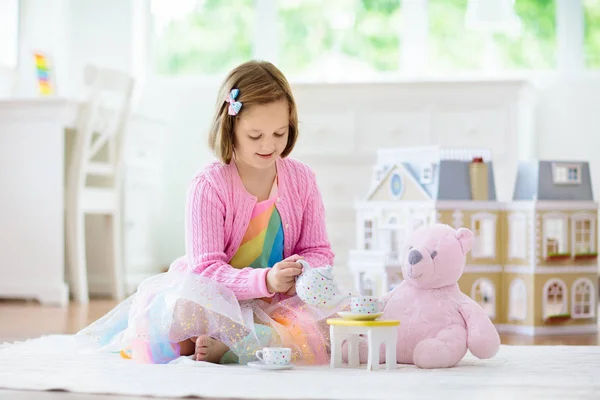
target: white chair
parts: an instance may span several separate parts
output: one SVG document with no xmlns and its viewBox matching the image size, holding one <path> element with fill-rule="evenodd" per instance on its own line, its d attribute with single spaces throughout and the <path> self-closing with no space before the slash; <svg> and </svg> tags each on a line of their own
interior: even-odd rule
<svg viewBox="0 0 600 400">
<path fill-rule="evenodd" d="M 84 77 L 89 93 L 87 101 L 82 105 L 76 127 L 74 142 L 66 176 L 66 243 L 67 249 L 68 279 L 75 301 L 84 304 L 89 303 L 86 254 L 85 215 L 104 215 L 107 221 L 105 234 L 109 234 L 111 238 L 110 255 L 106 258 L 112 261 L 111 272 L 113 297 L 121 300 L 124 296 L 122 241 L 122 160 L 121 151 L 125 127 L 129 114 L 131 98 L 134 82 L 132 78 L 124 73 L 116 71 L 91 67 L 86 67 Z"/>
</svg>

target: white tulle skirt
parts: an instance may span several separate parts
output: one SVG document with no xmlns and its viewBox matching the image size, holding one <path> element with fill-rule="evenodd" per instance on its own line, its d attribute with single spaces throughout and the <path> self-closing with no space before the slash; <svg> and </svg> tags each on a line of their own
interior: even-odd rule
<svg viewBox="0 0 600 400">
<path fill-rule="evenodd" d="M 326 364 L 329 360 L 330 347 L 329 330 L 325 320 L 346 307 L 343 303 L 332 309 L 315 308 L 304 303 L 297 296 L 287 297 L 277 295 L 272 298 L 239 301 L 229 289 L 209 279 L 190 272 L 173 270 L 149 278 L 140 285 L 136 293 L 118 305 L 106 315 L 81 331 L 76 335 L 91 341 L 102 350 L 117 352 L 124 357 L 146 363 L 168 363 L 180 356 L 179 343 L 193 337 L 208 335 L 226 344 L 230 350 L 222 361 L 244 364 L 255 359 L 255 352 L 267 346 L 278 346 L 291 347 L 293 362 L 301 364 Z"/>
</svg>

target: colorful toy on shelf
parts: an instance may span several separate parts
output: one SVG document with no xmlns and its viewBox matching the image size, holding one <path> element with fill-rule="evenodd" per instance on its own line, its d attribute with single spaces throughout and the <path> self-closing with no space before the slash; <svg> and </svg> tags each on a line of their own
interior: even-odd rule
<svg viewBox="0 0 600 400">
<path fill-rule="evenodd" d="M 448 149 L 436 147 L 379 149 L 370 191 L 366 200 L 356 203 L 358 248 L 350 252 L 349 263 L 357 289 L 361 294 L 380 296 L 397 286 L 402 280 L 405 239 L 411 234 L 413 223 L 420 220 L 429 225 L 437 222 L 447 224 L 455 228 L 466 227 L 474 233 L 475 241 L 459 283 L 461 290 L 482 306 L 499 330 L 531 335 L 592 333 L 597 331 L 597 230 L 598 206 L 593 197 L 589 164 L 584 161 L 539 161 L 521 162 L 517 173 L 513 199 L 502 203 L 496 198 L 494 174 L 490 151 L 485 149 Z"/>
<path fill-rule="evenodd" d="M 39 93 L 42 95 L 50 95 L 54 94 L 54 85 L 52 77 L 52 72 L 49 61 L 45 55 L 40 53 L 36 53 L 34 54 Z"/>
</svg>

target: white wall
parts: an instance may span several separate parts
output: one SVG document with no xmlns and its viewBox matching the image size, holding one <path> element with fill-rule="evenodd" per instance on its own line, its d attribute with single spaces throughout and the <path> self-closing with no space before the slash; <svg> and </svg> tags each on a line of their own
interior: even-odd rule
<svg viewBox="0 0 600 400">
<path fill-rule="evenodd" d="M 599 103 L 600 93 L 600 77 L 592 77 L 585 79 L 564 79 L 552 82 L 547 82 L 541 85 L 538 90 L 539 104 L 536 114 L 536 129 L 538 136 L 538 149 L 540 158 L 580 159 L 589 160 L 591 165 L 592 177 L 596 199 L 600 196 L 600 111 Z"/>
<path fill-rule="evenodd" d="M 132 2 L 123 0 L 21 0 L 20 5 L 21 17 L 19 31 L 20 46 L 19 55 L 18 81 L 15 95 L 20 97 L 35 96 L 37 92 L 33 52 L 41 52 L 47 55 L 51 62 L 56 76 L 57 94 L 61 96 L 78 96 L 82 94 L 83 67 L 89 63 L 105 67 L 129 71 L 133 66 L 132 53 L 133 42 L 132 27 Z"/>
<path fill-rule="evenodd" d="M 81 95 L 79 85 L 82 67 L 88 62 L 129 71 L 135 70 L 133 57 L 132 1 L 118 0 L 24 0 L 24 19 L 22 27 L 23 46 L 20 52 L 21 60 L 25 61 L 20 70 L 20 93 L 24 94 L 31 90 L 31 66 L 27 64 L 32 49 L 39 48 L 55 53 L 63 95 Z M 137 111 L 161 118 L 170 123 L 172 128 L 164 149 L 166 181 L 159 232 L 161 261 L 165 264 L 184 253 L 183 229 L 184 203 L 187 184 L 194 172 L 211 159 L 205 145 L 209 119 L 214 103 L 218 81 L 211 84 L 149 81 L 143 88 Z M 537 152 L 541 158 L 557 158 L 588 159 L 591 163 L 595 189 L 600 185 L 600 163 L 596 150 L 600 141 L 600 114 L 597 106 L 600 93 L 600 77 L 590 77 L 582 80 L 546 79 L 538 84 L 534 131 L 537 136 Z M 353 241 L 354 235 L 349 232 L 348 240 Z"/>
</svg>

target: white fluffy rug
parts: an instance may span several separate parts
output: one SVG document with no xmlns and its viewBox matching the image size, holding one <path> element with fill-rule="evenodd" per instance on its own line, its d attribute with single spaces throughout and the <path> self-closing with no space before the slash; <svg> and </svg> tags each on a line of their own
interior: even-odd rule
<svg viewBox="0 0 600 400">
<path fill-rule="evenodd" d="M 504 346 L 493 360 L 477 360 L 469 354 L 456 368 L 442 370 L 420 370 L 412 366 L 401 366 L 394 372 L 381 371 L 369 372 L 363 369 L 316 367 L 295 368 L 287 371 L 258 371 L 245 366 L 222 366 L 196 362 L 183 357 L 169 365 L 144 365 L 125 360 L 114 354 L 81 354 L 72 336 L 61 335 L 44 337 L 26 342 L 0 347 L 0 389 L 48 390 L 57 389 L 82 393 L 182 397 L 187 396 L 246 399 L 382 399 L 417 398 L 421 400 L 432 398 L 490 399 L 527 398 L 600 399 L 600 346 Z"/>
</svg>

